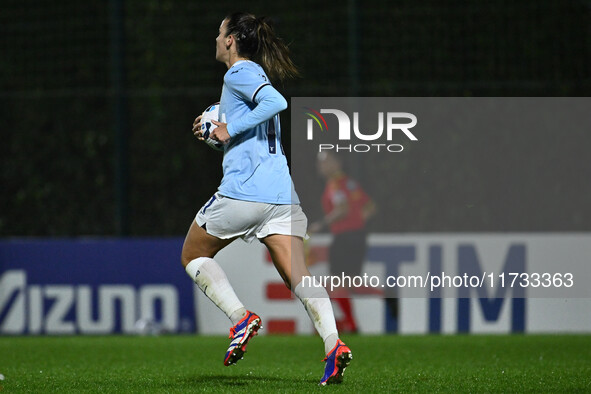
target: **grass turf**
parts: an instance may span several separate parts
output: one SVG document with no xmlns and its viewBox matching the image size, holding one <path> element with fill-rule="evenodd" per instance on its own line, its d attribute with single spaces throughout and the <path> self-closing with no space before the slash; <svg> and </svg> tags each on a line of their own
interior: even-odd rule
<svg viewBox="0 0 591 394">
<path fill-rule="evenodd" d="M 5 377 L 0 386 L 6 392 L 192 392 L 312 392 L 316 391 L 365 392 L 421 391 L 426 392 L 591 392 L 591 335 L 474 335 L 470 336 L 347 336 L 343 338 L 352 349 L 354 358 L 342 384 L 321 388 L 316 385 L 323 374 L 322 347 L 320 338 L 311 336 L 262 336 L 254 338 L 244 359 L 232 367 L 223 367 L 223 358 L 228 342 L 227 338 L 202 336 L 116 337 L 0 337 L 0 371 Z"/>
</svg>

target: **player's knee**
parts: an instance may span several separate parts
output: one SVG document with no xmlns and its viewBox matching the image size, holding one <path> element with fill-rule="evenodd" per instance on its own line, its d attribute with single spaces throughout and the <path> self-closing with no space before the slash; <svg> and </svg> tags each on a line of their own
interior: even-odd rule
<svg viewBox="0 0 591 394">
<path fill-rule="evenodd" d="M 185 256 L 181 256 L 181 263 L 183 267 L 186 267 L 188 265 L 191 260 L 187 259 Z"/>
<path fill-rule="evenodd" d="M 181 255 L 181 264 L 185 267 L 193 260 L 186 252 L 184 246 Z"/>
<path fill-rule="evenodd" d="M 200 257 L 205 257 L 201 251 L 200 248 L 195 246 L 196 245 L 191 245 L 186 242 L 185 243 L 182 248 L 181 257 L 181 264 L 185 267 L 193 260 Z"/>
<path fill-rule="evenodd" d="M 207 243 L 195 242 L 188 242 L 186 240 L 183 246 L 181 254 L 181 264 L 185 267 L 193 260 L 202 257 L 206 257 L 213 258 L 217 252 L 220 248 L 216 248 L 208 247 Z"/>
</svg>

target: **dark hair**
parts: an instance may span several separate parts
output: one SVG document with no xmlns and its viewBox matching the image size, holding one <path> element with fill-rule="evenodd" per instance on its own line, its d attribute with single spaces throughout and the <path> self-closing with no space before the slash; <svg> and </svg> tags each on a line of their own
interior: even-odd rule
<svg viewBox="0 0 591 394">
<path fill-rule="evenodd" d="M 226 30 L 226 36 L 233 35 L 236 41 L 238 55 L 257 61 L 264 69 L 271 79 L 277 78 L 282 80 L 299 76 L 299 72 L 290 58 L 289 47 L 278 37 L 277 37 L 273 28 L 267 21 L 265 17 L 258 18 L 251 14 L 238 12 L 231 14 L 224 19 L 227 21 Z"/>
</svg>

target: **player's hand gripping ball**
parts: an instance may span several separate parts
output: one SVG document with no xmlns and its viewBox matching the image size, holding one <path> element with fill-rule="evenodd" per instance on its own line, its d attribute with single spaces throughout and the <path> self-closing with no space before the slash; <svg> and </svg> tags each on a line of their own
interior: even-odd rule
<svg viewBox="0 0 591 394">
<path fill-rule="evenodd" d="M 202 113 L 201 124 L 202 137 L 205 143 L 215 150 L 223 151 L 223 144 L 218 141 L 214 140 L 210 138 L 210 134 L 217 126 L 211 120 L 219 121 L 219 102 L 218 102 L 211 105 Z"/>
</svg>

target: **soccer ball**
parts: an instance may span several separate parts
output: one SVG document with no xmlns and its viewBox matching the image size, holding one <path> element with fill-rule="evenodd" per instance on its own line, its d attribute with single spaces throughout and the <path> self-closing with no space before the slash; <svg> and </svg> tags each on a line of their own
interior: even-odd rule
<svg viewBox="0 0 591 394">
<path fill-rule="evenodd" d="M 223 144 L 210 138 L 209 136 L 212 131 L 217 127 L 212 121 L 213 120 L 219 121 L 219 101 L 209 106 L 202 114 L 201 125 L 201 129 L 203 133 L 204 142 L 212 148 L 216 150 L 223 151 Z"/>
</svg>

